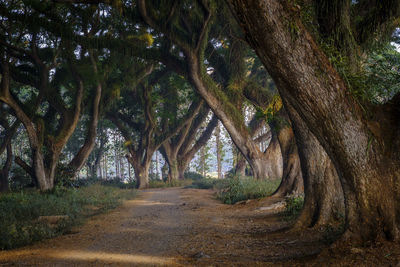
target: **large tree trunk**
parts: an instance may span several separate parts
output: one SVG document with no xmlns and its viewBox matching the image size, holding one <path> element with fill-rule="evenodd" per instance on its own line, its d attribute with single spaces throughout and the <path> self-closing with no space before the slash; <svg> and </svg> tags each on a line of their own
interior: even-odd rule
<svg viewBox="0 0 400 267">
<path fill-rule="evenodd" d="M 324 225 L 332 225 L 336 226 L 343 222 L 345 212 L 344 207 L 344 199 L 342 187 L 337 173 L 335 167 L 323 148 L 318 141 L 310 131 L 297 113 L 291 106 L 286 103 L 286 109 L 292 122 L 296 139 L 296 143 L 298 147 L 304 182 L 305 199 L 303 209 L 296 223 L 296 228 L 311 227 L 319 228 Z"/>
<path fill-rule="evenodd" d="M 399 238 L 400 209 L 399 200 L 400 159 L 399 122 L 398 124 L 400 96 L 395 97 L 392 102 L 381 108 L 371 112 L 368 118 L 350 92 L 345 83 L 300 20 L 300 16 L 293 16 L 294 8 L 290 2 L 274 0 L 229 0 L 249 41 L 276 83 L 282 98 L 292 105 L 324 148 L 332 160 L 339 174 L 345 197 L 347 236 L 360 241 L 376 240 L 380 235 L 392 240 Z"/>
<path fill-rule="evenodd" d="M 149 174 L 150 162 L 149 162 L 142 165 L 134 167 L 136 180 L 136 188 L 139 189 L 145 189 L 149 187 Z"/>
<path fill-rule="evenodd" d="M 151 160 L 146 161 L 142 162 L 139 160 L 135 159 L 131 156 L 127 156 L 128 161 L 132 166 L 134 170 L 136 181 L 136 188 L 139 189 L 145 189 L 149 187 L 149 169 L 151 164 Z"/>
<path fill-rule="evenodd" d="M 178 180 L 179 178 L 179 173 L 178 164 L 177 160 L 172 161 L 174 162 L 169 163 L 169 167 L 168 180 L 169 182 Z"/>
<path fill-rule="evenodd" d="M 149 175 L 148 177 L 149 171 L 150 163 L 148 163 L 143 166 L 139 166 L 135 168 L 134 168 L 136 180 L 137 183 L 136 186 L 137 189 L 145 189 L 149 187 Z"/>
<path fill-rule="evenodd" d="M 179 179 L 178 162 L 178 157 L 176 149 L 177 147 L 170 145 L 167 140 L 161 147 L 160 150 L 161 153 L 168 164 L 169 167 L 168 172 L 168 182 L 174 181 Z"/>
<path fill-rule="evenodd" d="M 44 126 L 39 123 L 36 124 L 25 112 L 18 102 L 14 98 L 10 92 L 10 77 L 9 64 L 6 60 L 2 62 L 2 76 L 0 96 L 0 101 L 2 101 L 12 108 L 18 120 L 22 122 L 26 130 L 28 137 L 32 153 L 32 167 L 33 171 L 28 174 L 35 174 L 32 178 L 37 181 L 41 191 L 51 190 L 54 186 L 55 173 L 59 157 L 63 148 L 73 133 L 78 123 L 81 110 L 81 105 L 83 97 L 83 83 L 79 76 L 76 77 L 77 89 L 73 108 L 62 113 L 63 121 L 56 136 L 46 136 L 46 141 L 39 137 L 45 133 Z M 43 68 L 40 73 L 41 77 L 41 90 L 48 90 L 47 84 L 49 77 L 49 69 Z M 43 150 L 44 143 L 48 146 Z M 44 150 L 47 150 L 45 155 Z"/>
<path fill-rule="evenodd" d="M 279 141 L 282 154 L 283 164 L 283 171 L 281 184 L 273 195 L 279 197 L 283 197 L 287 195 L 297 195 L 303 193 L 303 180 L 302 176 L 299 156 L 297 146 L 295 140 L 293 131 L 291 127 L 284 127 L 279 131 L 278 136 Z"/>
<path fill-rule="evenodd" d="M 180 180 L 184 180 L 185 178 L 185 172 L 188 167 L 188 166 L 190 162 L 191 161 L 184 163 L 179 162 L 178 167 L 178 179 Z"/>
<path fill-rule="evenodd" d="M 51 172 L 48 172 L 44 164 L 44 159 L 42 153 L 38 150 L 37 149 L 32 151 L 33 156 L 33 160 L 32 162 L 33 164 L 32 169 L 38 183 L 39 189 L 42 191 L 47 191 L 53 188 L 54 184 L 54 177 L 55 176 L 51 177 Z"/>
<path fill-rule="evenodd" d="M 269 144 L 265 152 L 265 156 L 266 174 L 269 179 L 281 179 L 283 174 L 283 164 L 281 148 L 279 142 L 275 129 L 271 129 L 272 133 L 271 139 Z"/>
<path fill-rule="evenodd" d="M 237 153 L 237 157 L 235 167 L 235 174 L 240 176 L 241 177 L 245 177 L 245 171 L 247 163 L 246 159 L 244 157 L 241 153 Z"/>
</svg>

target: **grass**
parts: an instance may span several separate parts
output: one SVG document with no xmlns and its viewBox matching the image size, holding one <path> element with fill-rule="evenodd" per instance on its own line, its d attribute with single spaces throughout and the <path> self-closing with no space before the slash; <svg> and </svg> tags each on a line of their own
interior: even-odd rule
<svg viewBox="0 0 400 267">
<path fill-rule="evenodd" d="M 234 204 L 240 201 L 251 199 L 256 199 L 265 197 L 270 195 L 276 190 L 280 183 L 280 180 L 255 180 L 251 178 L 243 178 L 233 177 L 225 180 L 224 182 L 220 182 L 216 184 L 217 194 L 217 198 L 226 204 Z"/>
<path fill-rule="evenodd" d="M 280 184 L 280 180 L 255 180 L 251 177 L 241 177 L 234 176 L 224 179 L 220 179 L 206 178 L 194 181 L 188 188 L 207 189 L 215 189 L 217 192 L 217 198 L 221 201 L 226 204 L 234 204 L 240 201 L 251 199 L 256 199 L 268 196 L 273 193 Z"/>
<path fill-rule="evenodd" d="M 132 198 L 137 194 L 135 190 L 122 189 L 98 184 L 94 184 L 86 187 L 76 188 L 57 188 L 51 193 L 41 193 L 35 190 L 28 190 L 17 193 L 9 193 L 0 195 L 0 250 L 15 248 L 26 245 L 44 239 L 53 237 L 70 231 L 72 226 L 82 223 L 84 219 L 92 215 L 97 214 L 116 207 L 122 203 L 122 200 Z M 38 220 L 39 216 L 60 216 L 68 216 L 61 220 L 54 225 Z"/>
<path fill-rule="evenodd" d="M 202 179 L 201 179 L 193 181 L 191 185 L 187 186 L 187 188 L 204 189 L 211 189 L 219 183 L 224 180 L 220 180 L 211 178 L 204 178 Z"/>
<path fill-rule="evenodd" d="M 192 180 L 188 179 L 184 179 L 186 180 L 174 180 L 170 182 L 166 182 L 159 180 L 150 180 L 149 183 L 149 188 L 160 188 L 175 187 L 179 187 L 190 186 L 188 185 L 192 184 Z"/>
</svg>

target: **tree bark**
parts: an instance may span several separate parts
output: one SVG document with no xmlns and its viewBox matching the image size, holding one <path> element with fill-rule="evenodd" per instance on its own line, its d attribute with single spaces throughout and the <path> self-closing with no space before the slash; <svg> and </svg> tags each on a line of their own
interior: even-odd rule
<svg viewBox="0 0 400 267">
<path fill-rule="evenodd" d="M 285 127 L 279 130 L 277 139 L 279 140 L 281 150 L 282 154 L 283 164 L 283 169 L 282 180 L 280 185 L 277 190 L 272 195 L 278 197 L 283 197 L 289 195 L 298 195 L 303 193 L 303 180 L 301 171 L 300 162 L 297 146 L 295 140 L 293 131 L 291 127 Z"/>
<path fill-rule="evenodd" d="M 59 157 L 63 148 L 72 134 L 78 122 L 81 110 L 81 106 L 83 95 L 83 83 L 80 77 L 76 76 L 77 87 L 75 96 L 74 105 L 71 110 L 63 109 L 59 107 L 62 111 L 61 113 L 63 121 L 61 127 L 55 136 L 46 137 L 43 141 L 41 136 L 45 134 L 44 126 L 40 123 L 34 123 L 33 121 L 15 99 L 10 92 L 10 72 L 9 63 L 5 59 L 1 62 L 2 68 L 2 76 L 0 96 L 0 100 L 7 104 L 13 111 L 18 120 L 22 122 L 27 132 L 32 154 L 32 166 L 34 177 L 31 177 L 38 182 L 39 189 L 42 191 L 48 191 L 54 187 L 54 182 L 56 169 Z M 43 90 L 46 93 L 48 93 L 49 68 L 46 66 L 40 66 L 40 86 L 39 90 Z M 43 153 L 44 140 L 47 145 L 47 153 Z M 56 104 L 49 101 L 52 106 Z"/>
<path fill-rule="evenodd" d="M 281 179 L 283 174 L 283 165 L 282 154 L 280 144 L 275 129 L 271 129 L 272 134 L 270 142 L 265 152 L 265 156 L 266 174 L 269 179 Z"/>
<path fill-rule="evenodd" d="M 400 113 L 398 99 L 394 98 L 392 103 L 376 108 L 367 117 L 358 103 L 351 95 L 349 88 L 301 22 L 299 16 L 294 16 L 293 6 L 288 1 L 266 0 L 228 0 L 239 20 L 248 40 L 275 81 L 282 98 L 295 108 L 299 115 L 324 148 L 332 160 L 339 174 L 345 197 L 347 231 L 345 237 L 351 237 L 353 242 L 375 240 L 380 237 L 392 240 L 399 239 L 400 206 L 396 203 L 399 199 L 400 159 L 400 150 L 398 117 Z"/>
<path fill-rule="evenodd" d="M 7 192 L 9 189 L 9 172 L 12 164 L 13 152 L 12 153 L 11 138 L 6 145 L 7 153 L 6 161 L 0 173 L 0 192 Z"/>
<path fill-rule="evenodd" d="M 200 32 L 193 33 L 196 37 L 190 36 L 196 42 L 186 42 L 186 39 L 181 39 L 175 34 L 171 33 L 170 29 L 165 28 L 166 25 L 160 25 L 158 19 L 151 16 L 147 9 L 145 0 L 140 0 L 137 4 L 142 17 L 149 25 L 162 32 L 173 42 L 178 45 L 185 55 L 185 59 L 187 64 L 187 70 L 182 70 L 184 75 L 188 77 L 196 90 L 205 101 L 222 123 L 230 135 L 233 141 L 249 163 L 253 170 L 253 174 L 256 179 L 266 179 L 262 161 L 262 153 L 253 141 L 241 115 L 237 113 L 237 108 L 234 103 L 227 102 L 225 98 L 221 99 L 218 86 L 206 72 L 204 66 L 204 51 L 207 46 L 208 39 L 208 32 L 210 28 L 211 18 L 211 14 L 206 7 L 205 16 Z M 239 65 L 244 63 L 240 61 Z M 236 77 L 230 77 L 235 79 Z"/>
<path fill-rule="evenodd" d="M 206 128 L 198 139 L 196 140 L 196 135 L 201 126 L 204 122 L 208 114 L 210 109 L 206 107 L 198 113 L 198 114 L 192 123 L 188 125 L 186 129 L 182 129 L 181 132 L 171 144 L 171 141 L 166 141 L 160 150 L 167 162 L 176 162 L 176 167 L 172 166 L 178 170 L 173 170 L 173 177 L 177 176 L 176 177 L 181 180 L 185 179 L 184 178 L 184 174 L 190 162 L 198 151 L 205 145 L 210 138 L 218 122 L 218 118 L 214 115 L 209 123 Z"/>
<path fill-rule="evenodd" d="M 145 189 L 149 187 L 149 170 L 151 162 L 149 160 L 141 162 L 141 161 L 131 156 L 127 156 L 128 161 L 132 166 L 134 169 L 135 176 L 136 182 L 136 188 L 139 189 Z"/>
<path fill-rule="evenodd" d="M 221 132 L 219 124 L 216 127 L 215 131 L 216 143 L 217 164 L 217 169 L 218 179 L 221 179 L 222 177 L 222 144 L 220 138 L 220 134 Z"/>
<path fill-rule="evenodd" d="M 245 177 L 245 171 L 247 163 L 246 159 L 244 158 L 242 154 L 238 153 L 235 167 L 235 174 L 240 176 L 241 177 Z"/>
<path fill-rule="evenodd" d="M 286 103 L 285 107 L 291 119 L 298 147 L 304 183 L 304 188 L 305 196 L 303 209 L 296 223 L 295 228 L 314 227 L 319 228 L 325 225 L 332 225 L 336 226 L 344 221 L 344 215 L 345 213 L 343 192 L 338 175 L 334 166 L 328 155 L 313 134 L 309 130 L 298 114 L 290 105 Z"/>
<path fill-rule="evenodd" d="M 93 99 L 91 116 L 90 119 L 84 144 L 83 145 L 78 152 L 70 162 L 69 165 L 70 170 L 73 177 L 79 172 L 84 165 L 94 148 L 97 134 L 97 128 L 100 117 L 100 102 L 102 94 L 102 86 L 100 81 L 97 81 L 97 87 L 96 85 L 95 95 Z M 93 55 L 93 51 L 90 54 L 92 65 L 95 75 L 98 75 L 98 70 Z"/>
<path fill-rule="evenodd" d="M 212 93 L 212 89 L 207 86 L 212 82 L 209 81 L 210 77 L 206 77 L 204 73 L 202 76 L 201 65 L 198 56 L 193 53 L 187 54 L 189 69 L 189 75 L 192 82 L 197 91 L 207 103 L 215 114 L 223 124 L 235 144 L 239 150 L 247 160 L 252 169 L 254 178 L 257 179 L 266 179 L 265 170 L 263 162 L 263 154 L 253 140 L 244 123 L 239 122 L 234 120 L 232 113 L 228 110 L 223 108 L 224 104 Z M 209 80 L 206 83 L 205 79 Z"/>
<path fill-rule="evenodd" d="M 175 146 L 169 142 L 169 140 L 165 142 L 164 142 L 162 146 L 160 147 L 160 151 L 167 163 L 169 168 L 168 171 L 168 182 L 174 181 L 179 179 L 178 162 L 178 153 L 177 149 L 180 149 L 176 146 Z"/>
</svg>

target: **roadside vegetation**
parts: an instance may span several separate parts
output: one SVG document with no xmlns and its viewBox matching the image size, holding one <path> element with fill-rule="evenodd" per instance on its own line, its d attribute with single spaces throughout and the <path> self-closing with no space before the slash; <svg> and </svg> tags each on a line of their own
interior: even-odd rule
<svg viewBox="0 0 400 267">
<path fill-rule="evenodd" d="M 250 199 L 257 199 L 269 196 L 277 189 L 280 183 L 280 180 L 256 180 L 251 177 L 240 177 L 236 175 L 233 175 L 225 179 L 204 178 L 193 181 L 189 188 L 206 189 L 215 189 L 217 199 L 226 204 L 234 204 L 238 202 Z"/>
<path fill-rule="evenodd" d="M 93 215 L 101 213 L 114 208 L 121 204 L 123 200 L 132 198 L 136 195 L 136 191 L 132 189 L 121 189 L 117 186 L 107 186 L 98 183 L 76 188 L 56 187 L 53 192 L 45 193 L 41 193 L 36 190 L 27 190 L 19 192 L 6 193 L 0 195 L 0 250 L 10 249 L 26 245 L 43 239 L 50 238 L 70 232 L 73 226 L 83 223 L 85 219 Z"/>
<path fill-rule="evenodd" d="M 304 197 L 302 196 L 291 196 L 285 198 L 285 210 L 283 213 L 284 217 L 285 215 L 286 220 L 293 220 L 297 218 L 300 214 L 304 204 Z"/>
<path fill-rule="evenodd" d="M 217 183 L 215 187 L 217 191 L 217 198 L 226 204 L 234 204 L 238 202 L 250 199 L 257 199 L 269 196 L 276 190 L 280 183 L 280 180 L 255 180 L 247 177 L 245 178 L 240 178 L 236 176 L 230 177 L 232 178 L 227 179 L 221 183 Z"/>
<path fill-rule="evenodd" d="M 149 188 L 161 188 L 176 187 L 180 187 L 187 186 L 191 185 L 193 181 L 190 179 L 187 179 L 183 180 L 174 180 L 170 181 L 156 180 L 150 180 L 149 183 Z"/>
</svg>

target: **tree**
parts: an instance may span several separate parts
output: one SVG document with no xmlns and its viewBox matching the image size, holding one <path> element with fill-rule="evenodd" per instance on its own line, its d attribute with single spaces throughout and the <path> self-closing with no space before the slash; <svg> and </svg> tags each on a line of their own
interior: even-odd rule
<svg viewBox="0 0 400 267">
<path fill-rule="evenodd" d="M 335 168 L 330 158 L 318 141 L 305 124 L 294 109 L 288 104 L 286 104 L 296 137 L 296 142 L 299 149 L 299 154 L 302 171 L 302 175 L 304 182 L 305 199 L 302 211 L 296 222 L 295 228 L 314 227 L 316 228 L 328 225 L 334 226 L 343 223 L 344 205 L 343 191 Z"/>
<path fill-rule="evenodd" d="M 198 132 L 209 114 L 210 109 L 204 103 L 196 117 L 190 122 L 175 136 L 163 143 L 160 150 L 163 156 L 166 160 L 169 166 L 168 180 L 173 180 L 177 179 L 184 180 L 184 173 L 197 152 L 205 145 L 210 138 L 218 120 L 216 116 L 213 117 L 200 135 Z M 200 136 L 196 139 L 197 134 Z"/>
<path fill-rule="evenodd" d="M 202 1 L 196 1 L 188 5 L 173 3 L 161 6 L 157 1 L 148 1 L 140 0 L 138 4 L 139 12 L 147 24 L 158 32 L 163 33 L 175 46 L 175 50 L 179 48 L 179 53 L 185 56 L 181 57 L 172 55 L 163 55 L 169 58 L 159 60 L 166 64 L 170 64 L 173 70 L 186 76 L 198 93 L 206 102 L 213 112 L 223 124 L 238 148 L 252 167 L 254 177 L 261 179 L 265 177 L 264 151 L 260 151 L 258 145 L 254 143 L 240 111 L 243 99 L 241 93 L 248 81 L 240 79 L 246 74 L 244 60 L 245 51 L 243 42 L 237 41 L 231 43 L 227 42 L 230 53 L 226 53 L 227 57 L 219 57 L 224 64 L 214 64 L 214 68 L 219 71 L 219 78 L 224 78 L 223 83 L 220 84 L 210 76 L 205 65 L 206 59 L 210 62 L 216 61 L 211 57 L 219 53 L 212 53 L 212 42 L 216 40 L 209 34 L 213 33 L 217 39 L 218 31 L 211 32 L 212 26 L 221 24 L 213 24 L 213 3 L 209 4 Z M 189 12 L 193 14 L 185 20 L 178 19 Z M 233 21 L 231 17 L 227 17 L 228 22 Z M 207 50 L 211 50 L 207 57 Z M 219 8 L 225 8 L 222 4 Z M 163 49 L 168 52 L 171 49 Z M 155 16 L 156 12 L 160 14 Z"/>
<path fill-rule="evenodd" d="M 0 171 L 0 192 L 5 192 L 9 190 L 9 172 L 11 168 L 13 157 L 13 153 L 12 149 L 11 142 L 20 124 L 18 120 L 15 120 L 12 125 L 10 125 L 7 116 L 6 112 L 3 107 L 0 110 L 0 125 L 4 130 L 0 134 L 1 138 L 0 149 L 0 154 L 1 156 L 6 149 L 6 158 L 3 166 Z"/>
<path fill-rule="evenodd" d="M 399 238 L 399 195 L 398 188 L 399 178 L 400 142 L 397 137 L 400 129 L 398 123 L 400 96 L 399 92 L 385 104 L 377 105 L 362 105 L 360 100 L 353 94 L 359 89 L 349 77 L 353 77 L 360 68 L 362 57 L 358 59 L 359 51 L 365 49 L 372 40 L 386 38 L 396 24 L 400 9 L 400 1 L 386 1 L 384 5 L 377 1 L 311 1 L 311 10 L 328 16 L 315 16 L 310 19 L 318 22 L 317 32 L 312 34 L 305 26 L 307 22 L 302 20 L 305 9 L 288 2 L 276 1 L 254 1 L 228 0 L 242 27 L 248 41 L 257 53 L 276 83 L 281 97 L 292 106 L 329 155 L 337 169 L 345 197 L 346 223 L 346 237 L 352 237 L 356 240 L 375 240 L 381 236 L 391 240 Z M 346 64 L 339 64 L 329 51 L 324 51 L 317 37 L 326 43 L 331 39 L 339 55 L 347 56 Z M 356 20 L 350 16 L 351 9 L 362 12 Z"/>
<path fill-rule="evenodd" d="M 282 106 L 282 100 L 278 94 L 271 97 L 263 91 L 259 90 L 251 90 L 247 89 L 245 92 L 246 98 L 250 100 L 261 112 L 260 116 L 262 116 L 268 122 L 272 136 L 270 144 L 265 152 L 266 170 L 273 177 L 279 176 L 281 164 L 282 166 L 281 182 L 278 188 L 273 194 L 273 196 L 282 197 L 288 195 L 296 195 L 303 192 L 303 181 L 299 158 L 298 149 L 292 127 L 286 111 Z M 281 156 L 282 161 L 278 161 Z M 268 77 L 270 75 L 264 74 Z"/>
<path fill-rule="evenodd" d="M 211 156 L 210 152 L 210 148 L 207 143 L 206 145 L 201 147 L 198 154 L 195 167 L 197 173 L 199 173 L 204 177 L 206 177 L 208 172 L 210 171 L 210 156 Z"/>
<path fill-rule="evenodd" d="M 223 148 L 221 140 L 221 131 L 220 126 L 218 123 L 215 130 L 215 140 L 217 159 L 217 171 L 218 179 L 221 179 L 222 177 L 222 164 L 223 152 Z"/>
<path fill-rule="evenodd" d="M 148 72 L 149 77 L 137 86 L 132 88 L 129 82 L 125 85 L 128 89 L 123 91 L 124 96 L 112 112 L 107 112 L 107 118 L 111 120 L 118 128 L 125 139 L 128 152 L 127 159 L 134 169 L 138 188 L 147 188 L 149 182 L 148 173 L 151 162 L 152 156 L 160 147 L 166 141 L 175 135 L 187 124 L 195 117 L 204 102 L 197 99 L 191 102 L 189 106 L 185 105 L 179 111 L 180 117 L 176 108 L 179 103 L 178 88 L 172 89 L 167 81 L 182 78 L 172 75 L 164 76 L 168 73 L 163 69 L 152 72 L 152 67 Z M 164 83 L 159 81 L 165 78 Z"/>
<path fill-rule="evenodd" d="M 10 76 L 11 78 L 9 58 L 3 59 L 1 64 L 2 72 L 2 86 L 0 100 L 12 108 L 15 113 L 17 118 L 23 123 L 27 131 L 32 151 L 33 159 L 32 170 L 27 173 L 33 173 L 38 182 L 40 189 L 44 191 L 51 189 L 54 185 L 54 180 L 57 163 L 62 149 L 72 134 L 80 116 L 80 109 L 83 93 L 83 84 L 78 75 L 76 75 L 77 82 L 74 106 L 68 107 L 55 95 L 51 94 L 51 88 L 48 82 L 50 70 L 55 66 L 51 62 L 48 66 L 38 55 L 36 48 L 35 39 L 32 39 L 33 53 L 28 53 L 33 59 L 41 74 L 37 89 L 45 96 L 50 105 L 47 114 L 49 116 L 58 112 L 64 123 L 55 129 L 49 124 L 45 122 L 53 123 L 54 121 L 45 121 L 38 119 L 34 122 L 33 117 L 25 112 L 26 109 L 14 97 L 10 89 Z M 46 154 L 43 153 L 42 148 L 45 144 L 48 148 Z M 43 141 L 42 136 L 50 136 L 52 137 Z"/>
<path fill-rule="evenodd" d="M 80 170 L 93 147 L 96 133 L 96 127 L 99 117 L 99 105 L 102 92 L 104 75 L 107 71 L 107 66 L 103 69 L 98 70 L 97 64 L 102 60 L 106 61 L 110 50 L 121 44 L 118 42 L 113 43 L 104 35 L 111 35 L 110 31 L 105 30 L 113 21 L 107 19 L 109 13 L 89 5 L 85 5 L 78 8 L 68 5 L 57 5 L 53 3 L 39 3 L 35 1 L 19 1 L 0 4 L 3 25 L 1 29 L 2 59 L 1 68 L 3 76 L 0 100 L 8 105 L 27 130 L 32 153 L 32 164 L 27 163 L 18 157 L 16 162 L 21 166 L 38 181 L 38 185 L 42 191 L 51 189 L 54 185 L 56 169 L 63 148 L 68 141 L 77 125 L 82 111 L 82 104 L 88 95 L 84 93 L 84 88 L 95 88 L 92 107 L 91 122 L 89 126 L 86 141 L 69 166 L 72 176 Z M 23 102 L 15 91 L 18 86 L 31 87 L 31 100 Z M 148 42 L 132 35 L 129 44 L 134 47 L 138 43 L 144 44 Z M 95 73 L 94 81 L 85 75 L 88 71 Z M 103 50 L 106 46 L 109 50 Z"/>
</svg>

